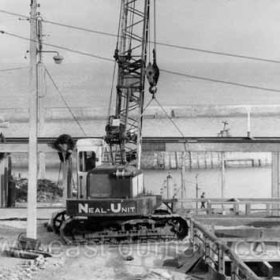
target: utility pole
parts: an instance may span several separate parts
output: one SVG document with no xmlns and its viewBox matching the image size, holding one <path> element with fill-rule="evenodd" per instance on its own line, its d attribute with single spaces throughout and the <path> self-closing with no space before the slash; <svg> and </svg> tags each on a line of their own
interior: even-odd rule
<svg viewBox="0 0 280 280">
<path fill-rule="evenodd" d="M 196 215 L 198 215 L 198 195 L 199 197 L 198 193 L 199 189 L 200 189 L 198 183 L 198 178 L 199 174 L 196 174 L 195 179 L 196 177 Z"/>
<path fill-rule="evenodd" d="M 181 178 L 181 200 L 183 200 L 186 198 L 186 182 L 185 178 L 186 168 L 186 152 L 183 152 L 182 157 L 182 161 Z M 182 201 L 181 204 L 181 208 L 184 208 L 184 202 Z"/>
<path fill-rule="evenodd" d="M 38 147 L 37 143 L 38 129 L 38 80 L 37 73 L 38 75 L 37 66 L 37 0 L 31 0 L 30 25 L 30 85 L 29 108 L 29 150 L 28 191 L 27 224 L 27 237 L 35 239 L 37 238 L 37 185 Z"/>
<path fill-rule="evenodd" d="M 42 53 L 57 53 L 53 58 L 56 64 L 61 64 L 64 58 L 57 51 L 47 50 L 48 51 L 43 50 L 42 33 L 42 19 L 37 12 L 37 6 L 38 8 L 37 0 L 31 0 L 30 25 L 30 84 L 29 109 L 29 160 L 28 183 L 28 202 L 27 225 L 27 237 L 36 239 L 37 235 L 37 190 L 38 168 L 38 145 L 37 141 L 39 129 L 39 103 L 43 110 L 42 102 L 42 98 L 45 94 L 45 82 L 44 78 L 45 74 L 45 69 L 42 60 Z M 43 115 L 40 115 L 40 127 L 42 130 L 42 125 Z M 41 102 L 39 101 L 41 96 Z"/>
<path fill-rule="evenodd" d="M 37 55 L 38 61 L 37 63 L 38 91 L 38 134 L 41 135 L 44 129 L 44 112 L 45 114 L 44 105 L 44 98 L 46 93 L 45 80 L 45 68 L 43 62 L 43 35 L 42 18 L 38 16 L 37 21 L 37 29 L 38 49 L 38 57 Z"/>
</svg>

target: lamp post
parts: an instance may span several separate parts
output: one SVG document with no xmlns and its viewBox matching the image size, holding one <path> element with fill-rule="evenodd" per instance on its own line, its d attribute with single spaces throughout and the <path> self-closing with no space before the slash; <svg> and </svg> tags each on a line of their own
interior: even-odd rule
<svg viewBox="0 0 280 280">
<path fill-rule="evenodd" d="M 30 85 L 29 108 L 29 153 L 28 176 L 28 193 L 27 198 L 28 202 L 27 211 L 27 237 L 35 239 L 37 238 L 37 189 L 38 167 L 38 147 L 37 143 L 38 133 L 38 120 L 39 112 L 38 108 L 39 94 L 42 89 L 42 82 L 43 76 L 41 72 L 43 68 L 42 61 L 42 52 L 54 52 L 52 51 L 42 51 L 42 21 L 37 12 L 37 6 L 38 8 L 37 0 L 31 0 L 30 25 L 30 51 L 29 49 L 30 57 Z M 57 55 L 54 57 L 55 63 L 60 63 L 63 59 L 56 51 Z"/>
</svg>

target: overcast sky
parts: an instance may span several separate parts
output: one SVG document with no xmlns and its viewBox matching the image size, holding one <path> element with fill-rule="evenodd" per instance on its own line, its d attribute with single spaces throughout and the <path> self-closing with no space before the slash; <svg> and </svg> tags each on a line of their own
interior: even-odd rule
<svg viewBox="0 0 280 280">
<path fill-rule="evenodd" d="M 201 49 L 276 60 L 280 60 L 280 0 L 157 0 L 157 41 Z M 235 58 L 158 46 L 158 63 L 161 68 L 218 79 L 251 84 L 273 88 L 280 88 L 280 64 L 256 62 Z M 43 19 L 111 33 L 117 33 L 120 0 L 40 0 L 41 7 L 40 11 Z M 65 28 L 44 23 L 45 42 L 86 52 L 105 57 L 112 58 L 116 43 L 115 38 Z M 212 101 L 208 99 L 207 104 L 218 102 L 219 97 L 215 97 L 217 93 L 223 95 L 228 94 L 228 99 L 224 103 L 230 103 L 238 89 L 241 96 L 245 90 L 233 87 L 211 84 L 205 82 L 188 80 L 178 77 L 170 77 L 172 83 L 164 84 L 165 91 L 174 89 L 187 92 L 195 98 L 190 97 L 189 102 L 197 102 L 196 94 L 211 91 L 209 97 L 214 96 Z M 25 51 L 29 48 L 29 42 L 0 34 L 0 69 L 16 63 L 24 63 L 28 66 L 28 60 L 24 60 Z M 29 38 L 29 21 L 19 21 L 16 17 L 0 13 L 0 29 L 9 32 Z M 112 69 L 112 63 L 72 53 L 60 51 L 65 58 L 63 65 L 70 65 L 74 63 L 81 63 L 81 72 L 83 63 L 93 64 L 91 66 L 107 65 Z M 0 0 L 0 9 L 25 15 L 29 14 L 30 0 Z M 52 60 L 47 54 L 44 59 L 45 64 L 52 64 Z M 263 92 L 255 91 L 262 98 Z M 54 48 L 44 47 L 49 50 Z M 275 104 L 273 99 L 270 104 Z M 164 72 L 161 76 L 164 80 Z M 249 97 L 247 102 L 251 102 Z"/>
<path fill-rule="evenodd" d="M 280 58 L 280 1 L 274 0 L 157 0 L 157 36 L 158 41 L 218 51 L 276 59 Z M 40 0 L 40 12 L 45 19 L 107 32 L 116 33 L 119 11 L 118 13 L 120 0 Z M 81 50 L 111 58 L 115 44 L 114 38 L 73 30 L 51 25 L 46 23 L 44 28 L 47 35 L 46 42 Z M 240 62 L 240 60 L 227 58 L 187 51 L 181 51 L 164 47 L 159 47 L 159 58 L 164 62 L 177 62 L 186 63 L 190 61 L 219 61 Z M 24 53 L 28 46 L 27 42 L 1 35 L 0 40 L 0 62 L 10 63 L 17 62 L 23 62 Z M 0 13 L 0 29 L 24 36 L 29 36 L 29 24 L 25 21 L 18 21 L 16 17 Z M 0 0 L 0 9 L 28 15 L 30 0 Z M 84 62 L 93 59 L 74 54 L 64 53 L 67 63 L 74 62 Z"/>
</svg>

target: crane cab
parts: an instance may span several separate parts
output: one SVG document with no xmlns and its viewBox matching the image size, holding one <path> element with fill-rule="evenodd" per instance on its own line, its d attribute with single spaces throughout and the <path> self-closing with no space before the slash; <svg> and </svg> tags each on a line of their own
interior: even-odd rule
<svg viewBox="0 0 280 280">
<path fill-rule="evenodd" d="M 87 180 L 86 180 L 88 172 L 89 172 L 102 164 L 102 159 L 104 154 L 105 142 L 101 139 L 94 138 L 90 139 L 79 139 L 76 144 L 77 160 L 77 164 L 78 194 L 78 198 L 86 198 L 86 188 Z"/>
</svg>

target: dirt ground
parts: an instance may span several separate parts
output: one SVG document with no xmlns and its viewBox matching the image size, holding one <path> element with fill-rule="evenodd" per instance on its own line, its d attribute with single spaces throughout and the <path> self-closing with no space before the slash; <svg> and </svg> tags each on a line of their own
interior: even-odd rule
<svg viewBox="0 0 280 280">
<path fill-rule="evenodd" d="M 98 279 L 102 280 L 113 279 L 127 280 L 156 279 L 171 279 L 176 280 L 191 279 L 186 274 L 178 272 L 173 269 L 163 267 L 164 260 L 172 258 L 187 247 L 187 242 L 151 243 L 114 245 L 70 246 L 65 246 L 55 234 L 47 231 L 42 222 L 38 223 L 38 238 L 42 243 L 41 247 L 52 254 L 51 258 L 37 260 L 33 261 L 5 256 L 5 251 L 10 247 L 15 245 L 18 236 L 21 232 L 25 232 L 25 222 L 14 221 L 10 222 L 0 222 L 0 242 L 1 246 L 0 265 L 0 280 L 45 280 L 49 279 L 56 280 L 93 280 Z"/>
</svg>

